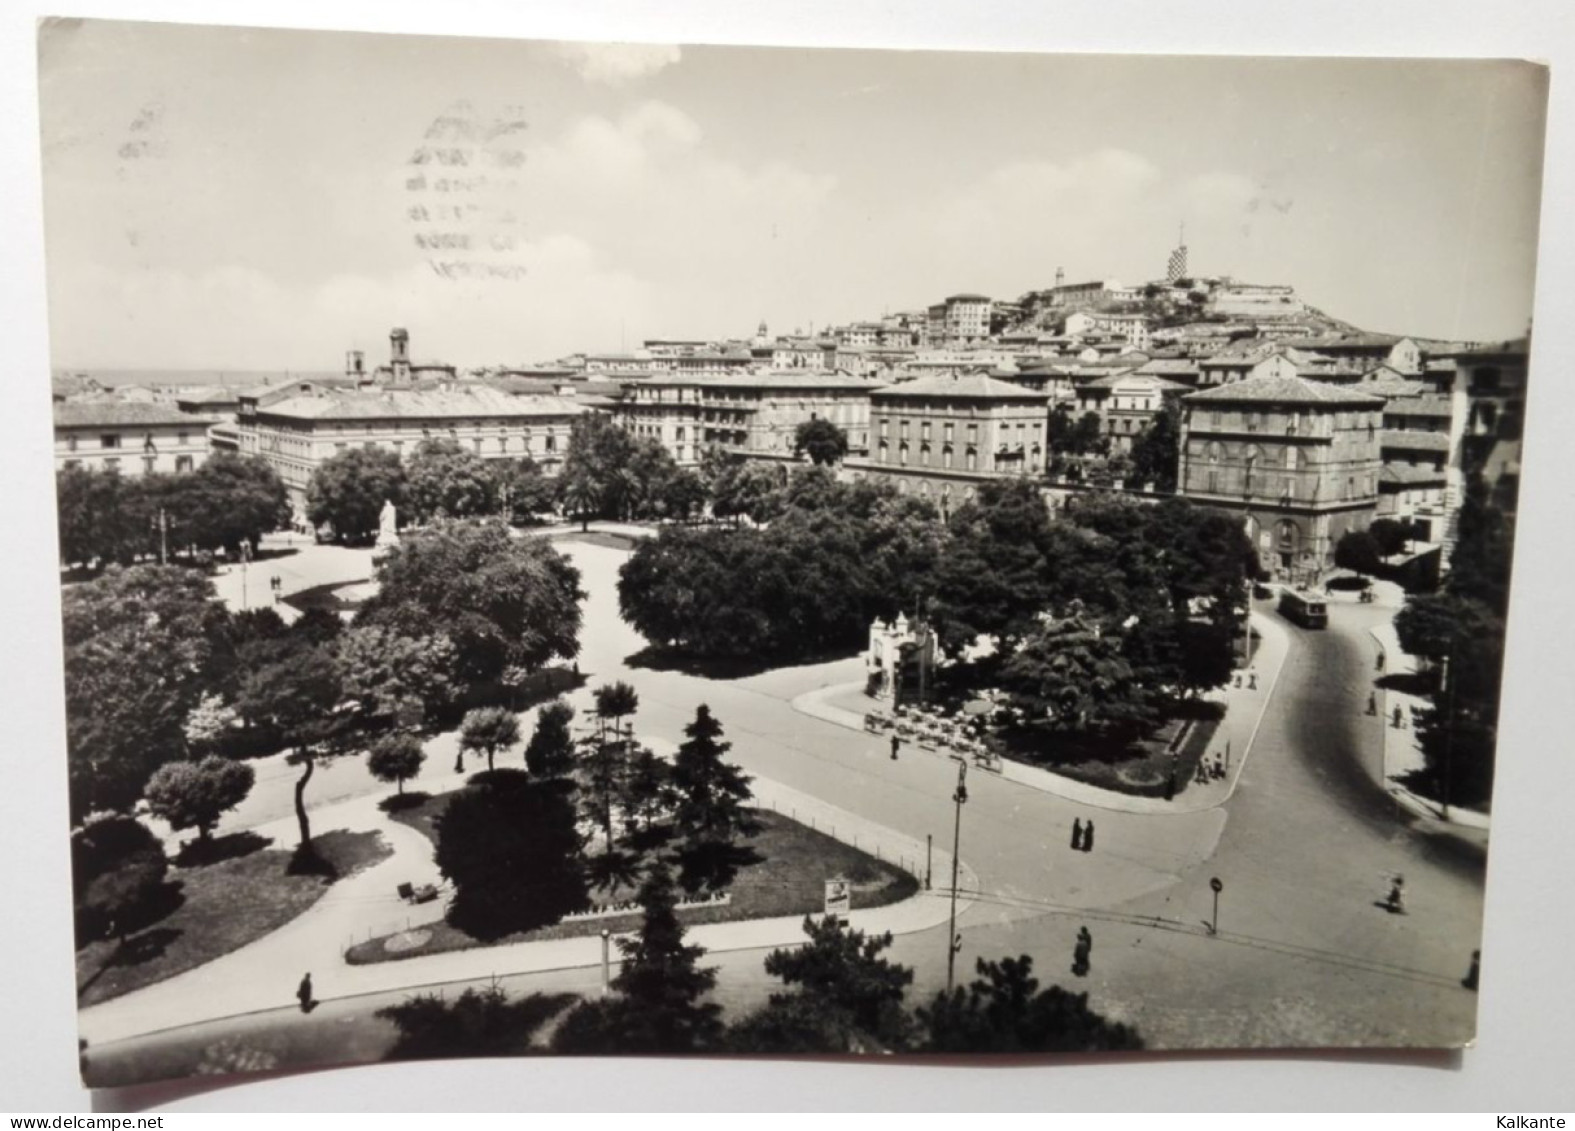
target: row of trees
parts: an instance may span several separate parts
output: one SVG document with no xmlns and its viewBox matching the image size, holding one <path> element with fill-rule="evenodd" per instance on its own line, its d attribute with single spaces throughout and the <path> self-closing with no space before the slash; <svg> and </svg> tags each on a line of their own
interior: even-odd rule
<svg viewBox="0 0 1575 1131">
<path fill-rule="evenodd" d="M 892 935 L 871 936 L 827 919 L 805 918 L 806 945 L 769 952 L 764 970 L 783 984 L 763 1006 L 728 1026 L 710 995 L 716 984 L 716 970 L 700 965 L 706 950 L 688 942 L 676 912 L 677 890 L 669 870 L 658 863 L 646 873 L 638 893 L 644 916 L 637 934 L 618 940 L 622 960 L 610 996 L 583 1000 L 564 1016 L 549 1042 L 554 1053 L 591 1055 L 729 1052 L 763 1054 L 911 1052 L 972 1053 L 1075 1052 L 1141 1049 L 1142 1039 L 1127 1025 L 1110 1021 L 1087 1006 L 1087 995 L 1039 985 L 1030 956 L 977 962 L 977 980 L 911 1010 L 904 1001 L 914 972 L 886 957 Z M 517 1055 L 531 1051 L 531 1038 L 547 1012 L 537 998 L 515 1003 L 496 988 L 467 992 L 451 1005 L 424 995 L 379 1012 L 400 1030 L 394 1056 L 416 1056 L 431 1048 L 452 1056 L 434 1037 L 453 1032 L 457 1019 L 466 1018 L 464 1050 L 471 1055 Z"/>
<path fill-rule="evenodd" d="M 1450 558 L 1450 570 L 1439 593 L 1411 595 L 1394 623 L 1402 649 L 1429 662 L 1438 674 L 1430 708 L 1419 715 L 1416 726 L 1428 780 L 1418 784 L 1443 803 L 1473 804 L 1485 801 L 1491 795 L 1513 548 L 1513 521 L 1493 500 L 1479 476 L 1469 481 L 1458 520 L 1457 541 Z"/>
<path fill-rule="evenodd" d="M 143 559 L 221 551 L 235 557 L 245 544 L 255 551 L 263 534 L 288 523 L 290 512 L 286 488 L 275 472 L 262 460 L 220 452 L 192 472 L 124 477 L 114 470 L 70 467 L 57 472 L 56 495 L 61 560 L 64 565 L 132 564 Z"/>
<path fill-rule="evenodd" d="M 945 530 L 930 503 L 871 483 L 840 484 L 823 468 L 804 469 L 783 483 L 774 469 L 747 463 L 723 474 L 736 481 L 771 480 L 750 492 L 749 517 L 767 524 L 758 528 L 667 528 L 639 545 L 620 573 L 619 598 L 623 616 L 654 645 L 702 658 L 794 660 L 852 646 L 861 640 L 872 617 L 912 611 L 924 579 L 935 569 Z"/>
<path fill-rule="evenodd" d="M 872 617 L 924 611 L 948 656 L 959 657 L 982 637 L 993 641 L 995 660 L 983 673 L 1015 692 L 1028 716 L 1058 730 L 1132 732 L 1156 721 L 1169 696 L 1194 694 L 1225 682 L 1233 666 L 1232 642 L 1239 629 L 1244 581 L 1256 570 L 1251 549 L 1236 518 L 1173 498 L 1149 505 L 1115 495 L 1081 496 L 1058 518 L 1051 518 L 1037 488 L 1028 480 L 988 483 L 944 524 L 929 502 L 872 483 L 838 484 L 823 470 L 809 468 L 775 489 L 766 526 L 756 529 L 669 529 L 641 544 L 620 571 L 619 593 L 622 615 L 654 644 L 696 658 L 796 660 L 861 643 Z"/>
</svg>

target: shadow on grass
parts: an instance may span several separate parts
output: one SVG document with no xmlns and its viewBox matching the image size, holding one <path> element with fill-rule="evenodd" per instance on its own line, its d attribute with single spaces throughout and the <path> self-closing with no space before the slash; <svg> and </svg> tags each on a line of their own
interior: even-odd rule
<svg viewBox="0 0 1575 1131">
<path fill-rule="evenodd" d="M 174 859 L 176 867 L 197 867 L 246 856 L 270 846 L 273 841 L 252 831 L 244 831 L 223 836 L 196 840 L 186 843 Z"/>
<path fill-rule="evenodd" d="M 746 678 L 779 668 L 805 666 L 844 660 L 859 654 L 859 646 L 852 644 L 845 647 L 799 656 L 699 657 L 675 649 L 650 645 L 625 657 L 623 662 L 629 667 L 635 669 L 681 673 L 714 680 L 733 680 Z"/>
<path fill-rule="evenodd" d="M 380 810 L 389 814 L 401 812 L 420 807 L 430 800 L 431 795 L 424 791 L 409 791 L 402 793 L 397 793 L 386 798 L 377 804 Z"/>
<path fill-rule="evenodd" d="M 111 953 L 95 973 L 86 979 L 78 988 L 78 997 L 82 996 L 110 970 L 114 968 L 139 966 L 162 958 L 174 942 L 182 936 L 182 930 L 166 927 L 157 927 L 123 939 Z"/>
</svg>

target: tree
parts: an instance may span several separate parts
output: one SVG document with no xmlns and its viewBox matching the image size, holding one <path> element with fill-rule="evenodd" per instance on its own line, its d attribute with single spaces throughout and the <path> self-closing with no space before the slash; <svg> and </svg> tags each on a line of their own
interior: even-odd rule
<svg viewBox="0 0 1575 1131">
<path fill-rule="evenodd" d="M 339 539 L 355 543 L 370 542 L 379 528 L 382 509 L 387 502 L 403 505 L 406 479 L 405 468 L 396 452 L 380 449 L 352 448 L 335 455 L 319 465 L 308 484 L 307 501 L 308 518 L 317 526 L 329 525 Z"/>
<path fill-rule="evenodd" d="M 1109 438 L 1104 434 L 1103 421 L 1096 411 L 1087 411 L 1075 421 L 1069 440 L 1069 447 L 1074 454 L 1083 455 L 1091 454 L 1104 455 L 1109 451 Z"/>
<path fill-rule="evenodd" d="M 662 483 L 658 502 L 665 518 L 686 522 L 702 511 L 708 496 L 707 488 L 699 475 L 690 468 L 678 469 Z"/>
<path fill-rule="evenodd" d="M 698 967 L 705 949 L 683 944 L 684 931 L 675 914 L 676 900 L 672 876 L 660 862 L 650 868 L 638 894 L 644 917 L 637 937 L 617 940 L 624 959 L 619 973 L 612 983 L 617 996 L 579 1006 L 566 1017 L 553 1038 L 553 1051 L 570 1054 L 671 1054 L 707 1051 L 718 1046 L 723 1033 L 719 1005 L 701 1000 L 715 986 L 715 970 Z"/>
<path fill-rule="evenodd" d="M 527 770 L 533 778 L 562 778 L 571 771 L 574 757 L 573 742 L 570 726 L 575 714 L 575 710 L 560 698 L 542 706 L 538 713 L 536 726 L 524 753 Z"/>
<path fill-rule="evenodd" d="M 422 442 L 411 456 L 406 466 L 405 499 L 415 520 L 423 523 L 442 517 L 459 518 L 498 514 L 497 480 L 484 459 L 475 452 L 464 448 L 455 439 L 435 439 Z"/>
<path fill-rule="evenodd" d="M 1046 625 L 1029 638 L 1001 670 L 1001 685 L 1011 694 L 1013 705 L 1027 715 L 1030 725 L 1050 732 L 1126 740 L 1157 722 L 1157 697 L 1154 689 L 1143 685 L 1123 655 L 1119 636 L 1098 630 L 1084 619 L 1074 617 Z"/>
<path fill-rule="evenodd" d="M 249 793 L 255 781 L 255 773 L 252 766 L 210 755 L 199 762 L 170 762 L 155 771 L 144 790 L 151 814 L 164 820 L 176 831 L 196 827 L 200 840 L 207 841 L 221 814 L 240 804 Z"/>
<path fill-rule="evenodd" d="M 1449 590 L 1483 602 L 1501 616 L 1507 615 L 1513 555 L 1513 522 L 1501 507 L 1495 504 L 1481 475 L 1473 475 L 1467 482 L 1457 524 L 1457 541 L 1450 557 Z"/>
<path fill-rule="evenodd" d="M 579 571 L 544 538 L 515 538 L 501 521 L 443 520 L 406 537 L 378 563 L 379 591 L 361 607 L 357 625 L 378 625 L 411 639 L 437 633 L 448 640 L 455 653 L 454 677 L 473 686 L 496 681 L 508 667 L 536 668 L 559 656 L 566 659 L 577 654 L 581 621 Z"/>
<path fill-rule="evenodd" d="M 123 940 L 158 896 L 168 867 L 160 840 L 135 818 L 115 813 L 89 813 L 71 833 L 71 865 L 79 941 L 112 933 Z"/>
<path fill-rule="evenodd" d="M 205 577 L 179 567 L 137 566 L 126 569 L 113 566 L 97 579 L 67 589 L 62 593 L 68 754 L 73 814 L 131 806 L 157 766 L 186 756 L 184 724 L 215 679 L 215 658 L 225 634 L 226 614 Z"/>
<path fill-rule="evenodd" d="M 558 478 L 560 498 L 567 514 L 579 519 L 582 524 L 582 532 L 588 531 L 588 524 L 591 519 L 597 517 L 601 507 L 601 490 L 590 470 L 582 467 L 566 471 Z"/>
<path fill-rule="evenodd" d="M 1137 483 L 1149 485 L 1156 491 L 1168 493 L 1176 490 L 1178 479 L 1181 421 L 1180 403 L 1172 397 L 1166 399 L 1159 412 L 1137 437 L 1132 447 L 1132 477 Z"/>
<path fill-rule="evenodd" d="M 362 718 L 376 726 L 418 722 L 447 705 L 454 698 L 453 675 L 457 662 L 454 646 L 448 638 L 438 635 L 406 636 L 393 629 L 376 624 L 357 625 L 347 630 L 336 644 L 344 697 L 355 705 Z"/>
<path fill-rule="evenodd" d="M 726 468 L 713 489 L 712 510 L 720 518 L 747 517 L 757 524 L 767 522 L 779 512 L 783 479 L 782 470 L 757 462 L 745 462 Z"/>
<path fill-rule="evenodd" d="M 534 1034 L 574 998 L 567 994 L 532 994 L 515 1002 L 495 983 L 483 989 L 467 988 L 450 1003 L 440 994 L 421 994 L 377 1011 L 376 1016 L 394 1023 L 400 1035 L 385 1057 L 390 1060 L 518 1056 L 530 1053 Z"/>
<path fill-rule="evenodd" d="M 1376 542 L 1381 556 L 1386 559 L 1404 551 L 1409 542 L 1409 533 L 1408 524 L 1394 519 L 1381 518 L 1376 520 L 1370 525 L 1368 532 Z"/>
<path fill-rule="evenodd" d="M 456 794 L 436 819 L 436 862 L 442 874 L 454 884 L 455 893 L 448 910 L 448 922 L 477 938 L 488 940 L 558 922 L 566 914 L 589 907 L 575 812 L 563 782 L 504 784 L 489 778 L 489 784 L 468 787 Z"/>
<path fill-rule="evenodd" d="M 236 713 L 218 694 L 210 693 L 202 696 L 188 715 L 183 729 L 188 749 L 198 754 L 218 749 L 232 730 L 237 719 Z"/>
<path fill-rule="evenodd" d="M 300 837 L 299 849 L 304 859 L 312 854 L 312 837 L 304 794 L 319 761 L 339 754 L 347 721 L 337 712 L 342 700 L 341 670 L 332 646 L 308 644 L 302 647 L 279 649 L 269 658 L 241 674 L 236 702 L 237 711 L 243 716 L 270 728 L 291 750 L 286 761 L 302 769 L 294 787 L 294 803 Z"/>
<path fill-rule="evenodd" d="M 979 636 L 994 637 L 1000 654 L 1010 654 L 1017 639 L 1031 631 L 1049 596 L 1046 550 L 1052 534 L 1048 511 L 1036 485 L 1024 479 L 981 483 L 976 497 L 957 511 L 949 522 L 948 552 L 938 561 L 931 613 L 943 647 L 953 654 L 972 645 Z"/>
<path fill-rule="evenodd" d="M 88 565 L 116 562 L 128 566 L 140 555 L 159 553 L 159 536 L 149 504 L 149 494 L 138 480 L 128 479 L 112 469 L 63 468 L 56 474 L 56 499 L 61 563 Z"/>
<path fill-rule="evenodd" d="M 836 464 L 846 456 L 849 447 L 846 433 L 830 420 L 817 417 L 796 426 L 794 437 L 794 454 L 807 454 L 815 465 L 824 466 Z"/>
<path fill-rule="evenodd" d="M 528 455 L 512 459 L 488 461 L 488 468 L 494 479 L 502 513 L 511 521 L 518 516 L 528 516 L 552 511 L 557 502 L 557 486 Z"/>
<path fill-rule="evenodd" d="M 669 765 L 646 746 L 636 744 L 631 750 L 620 786 L 619 807 L 622 812 L 625 828 L 625 844 L 633 848 L 653 839 L 664 839 L 666 830 L 653 827 L 654 823 L 669 810 L 673 802 L 672 771 Z"/>
<path fill-rule="evenodd" d="M 1376 574 L 1382 567 L 1382 554 L 1377 540 L 1368 532 L 1351 530 L 1343 534 L 1336 544 L 1334 559 L 1337 566 L 1367 575 Z"/>
<path fill-rule="evenodd" d="M 632 754 L 632 735 L 624 733 L 623 721 L 638 709 L 638 695 L 630 685 L 621 681 L 596 688 L 594 695 L 597 731 L 582 740 L 579 763 L 581 791 L 591 819 L 601 828 L 604 841 L 603 861 L 597 877 L 615 887 L 622 872 L 615 865 L 616 854 L 613 818 L 616 801 L 625 795 L 624 784 Z"/>
<path fill-rule="evenodd" d="M 749 777 L 725 759 L 731 744 L 721 740 L 723 727 L 703 703 L 686 729 L 687 740 L 679 746 L 672 768 L 672 787 L 675 798 L 674 829 L 681 842 L 678 854 L 681 884 L 689 893 L 724 890 L 731 882 L 740 866 L 759 858 L 739 847 L 739 840 L 757 835 L 761 826 L 747 803 L 752 800 Z"/>
<path fill-rule="evenodd" d="M 1143 1042 L 1136 1032 L 1125 1024 L 1114 1023 L 1087 1007 L 1087 994 L 1072 994 L 1055 985 L 1042 991 L 1032 974 L 1033 958 L 1027 955 L 998 962 L 979 959 L 976 968 L 980 976 L 967 988 L 938 994 L 930 1006 L 917 1011 L 925 1051 L 947 1053 L 1020 1053 L 1122 1051 L 1143 1049 Z"/>
<path fill-rule="evenodd" d="M 287 487 L 274 469 L 262 459 L 221 451 L 213 454 L 191 474 L 179 474 L 166 481 L 178 489 L 169 509 L 185 532 L 183 539 L 204 550 L 223 549 L 232 556 L 238 555 L 245 544 L 255 552 L 264 533 L 289 525 L 292 514 Z"/>
<path fill-rule="evenodd" d="M 374 742 L 368 753 L 367 765 L 370 773 L 379 781 L 396 783 L 398 793 L 403 794 L 403 781 L 416 777 L 427 756 L 418 738 L 412 734 L 402 731 L 382 736 Z"/>
<path fill-rule="evenodd" d="M 488 771 L 493 771 L 495 754 L 517 745 L 520 740 L 520 730 L 517 717 L 510 711 L 497 707 L 481 707 L 468 712 L 462 725 L 456 762 L 456 772 L 463 769 L 462 757 L 465 752 L 477 752 L 486 754 Z"/>
<path fill-rule="evenodd" d="M 868 1039 L 899 1048 L 906 1038 L 908 1023 L 902 1008 L 904 993 L 913 980 L 913 971 L 881 956 L 894 941 L 890 933 L 873 936 L 844 925 L 834 918 L 815 919 L 807 915 L 802 926 L 810 941 L 806 946 L 771 951 L 765 959 L 765 970 L 789 986 L 796 987 L 825 1008 L 844 1011 L 852 1027 Z"/>
</svg>

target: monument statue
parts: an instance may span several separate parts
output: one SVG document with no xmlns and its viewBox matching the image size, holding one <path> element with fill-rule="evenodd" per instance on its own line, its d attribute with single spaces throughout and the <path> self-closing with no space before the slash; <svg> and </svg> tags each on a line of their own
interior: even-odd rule
<svg viewBox="0 0 1575 1131">
<path fill-rule="evenodd" d="M 391 500 L 386 500 L 380 513 L 379 526 L 379 531 L 376 542 L 376 548 L 385 548 L 398 545 L 399 541 L 397 530 L 397 510 Z"/>
</svg>

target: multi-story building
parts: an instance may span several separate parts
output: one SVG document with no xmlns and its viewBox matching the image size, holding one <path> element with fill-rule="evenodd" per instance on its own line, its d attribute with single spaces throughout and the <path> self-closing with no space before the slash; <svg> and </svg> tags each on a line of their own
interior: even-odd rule
<svg viewBox="0 0 1575 1131">
<path fill-rule="evenodd" d="M 1313 581 L 1333 564 L 1334 545 L 1349 530 L 1365 530 L 1375 517 L 1379 492 L 1383 400 L 1344 387 L 1291 376 L 1267 376 L 1206 388 L 1182 397 L 1180 492 L 1200 503 L 1241 512 L 1262 566 L 1273 575 L 1302 583 Z"/>
<path fill-rule="evenodd" d="M 944 302 L 945 340 L 955 344 L 968 344 L 988 339 L 993 304 L 991 298 L 976 294 L 958 294 L 947 297 Z"/>
<path fill-rule="evenodd" d="M 869 441 L 869 398 L 873 383 L 843 373 L 791 370 L 724 375 L 663 375 L 629 386 L 616 411 L 620 423 L 632 433 L 658 440 L 680 465 L 694 465 L 710 447 L 754 458 L 793 460 L 795 434 L 799 425 L 815 419 L 829 420 L 847 434 L 850 452 L 866 451 Z"/>
<path fill-rule="evenodd" d="M 1135 439 L 1159 414 L 1167 403 L 1190 391 L 1190 386 L 1139 371 L 1127 371 L 1097 378 L 1076 387 L 1077 415 L 1093 411 L 1100 418 L 1103 434 L 1109 439 L 1112 453 L 1130 453 Z"/>
<path fill-rule="evenodd" d="M 870 395 L 870 451 L 867 459 L 848 461 L 853 476 L 893 480 L 901 490 L 932 498 L 945 511 L 973 496 L 979 482 L 1001 477 L 1026 476 L 1041 480 L 1046 467 L 1047 395 L 981 374 L 958 376 L 929 376 L 876 389 Z"/>
<path fill-rule="evenodd" d="M 192 471 L 207 459 L 210 451 L 208 428 L 214 421 L 206 417 L 194 416 L 165 405 L 100 401 L 53 404 L 56 469 L 78 467 L 93 470 L 112 470 L 127 476 Z"/>
<path fill-rule="evenodd" d="M 1382 467 L 1378 516 L 1411 521 L 1417 540 L 1428 543 L 1442 540 L 1449 523 L 1449 479 L 1451 467 L 1459 468 L 1460 427 L 1449 398 L 1437 396 L 1408 396 L 1389 399 L 1383 411 Z M 1359 385 L 1360 391 L 1372 391 Z"/>
<path fill-rule="evenodd" d="M 566 454 L 572 423 L 591 409 L 570 398 L 554 396 L 516 396 L 478 383 L 445 389 L 333 389 L 307 384 L 282 397 L 243 397 L 238 427 L 241 454 L 258 456 L 275 469 L 287 487 L 300 526 L 306 526 L 306 492 L 313 473 L 324 461 L 352 448 L 384 449 L 408 458 L 424 440 L 451 439 L 486 459 L 531 457 L 548 475 L 556 473 Z"/>
<path fill-rule="evenodd" d="M 1265 377 L 1295 377 L 1310 359 L 1276 342 L 1253 338 L 1234 342 L 1199 361 L 1199 386 L 1206 387 Z"/>
</svg>

